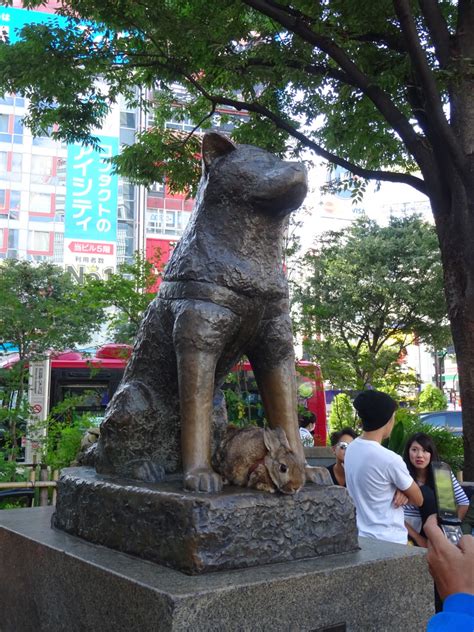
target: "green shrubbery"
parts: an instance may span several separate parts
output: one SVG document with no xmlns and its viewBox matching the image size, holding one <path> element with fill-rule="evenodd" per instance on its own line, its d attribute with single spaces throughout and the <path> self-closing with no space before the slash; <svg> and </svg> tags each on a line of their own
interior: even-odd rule
<svg viewBox="0 0 474 632">
<path fill-rule="evenodd" d="M 447 399 L 442 390 L 431 384 L 427 384 L 423 389 L 419 395 L 417 408 L 419 412 L 426 412 L 442 410 L 446 410 L 447 406 Z"/>
<path fill-rule="evenodd" d="M 329 435 L 333 432 L 337 431 L 345 427 L 351 427 L 356 430 L 360 430 L 360 425 L 350 398 L 346 393 L 339 393 L 334 398 L 331 407 L 329 418 Z"/>
<path fill-rule="evenodd" d="M 449 464 L 454 473 L 462 471 L 464 463 L 463 441 L 461 437 L 456 437 L 447 430 L 424 423 L 420 420 L 419 413 L 425 410 L 441 410 L 446 408 L 445 398 L 441 391 L 435 387 L 424 388 L 420 396 L 420 406 L 416 409 L 398 408 L 396 415 L 396 422 L 390 438 L 384 445 L 402 456 L 406 442 L 411 435 L 418 432 L 423 432 L 432 437 L 439 453 L 439 458 Z M 350 397 L 344 393 L 340 393 L 334 398 L 329 417 L 329 433 L 347 426 L 360 430 L 360 425 L 354 411 Z"/>
</svg>

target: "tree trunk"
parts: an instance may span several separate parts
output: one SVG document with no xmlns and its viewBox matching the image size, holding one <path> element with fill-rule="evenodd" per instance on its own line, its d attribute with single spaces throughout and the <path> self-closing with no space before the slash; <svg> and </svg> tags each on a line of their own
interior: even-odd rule
<svg viewBox="0 0 474 632">
<path fill-rule="evenodd" d="M 453 340 L 457 360 L 462 408 L 465 462 L 464 467 L 464 481 L 474 481 L 474 185 L 471 191 L 467 191 L 464 184 L 450 181 L 451 195 L 451 202 L 444 201 L 444 210 L 439 199 L 431 199 L 440 245 L 444 271 L 445 290 Z"/>
</svg>

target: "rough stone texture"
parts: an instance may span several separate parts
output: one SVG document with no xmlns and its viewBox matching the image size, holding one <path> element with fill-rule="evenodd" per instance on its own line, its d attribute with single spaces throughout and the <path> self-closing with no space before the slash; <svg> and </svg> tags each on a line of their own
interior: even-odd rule
<svg viewBox="0 0 474 632">
<path fill-rule="evenodd" d="M 301 632 L 320 631 L 338 624 L 345 624 L 347 632 L 416 632 L 425 630 L 428 618 L 434 613 L 432 581 L 421 549 L 363 539 L 358 552 L 233 571 L 226 571 L 191 577 L 163 566 L 156 565 L 100 546 L 93 545 L 49 527 L 51 516 L 51 508 L 0 511 L 0 631 L 5 632 L 137 632 L 267 632 Z"/>
<path fill-rule="evenodd" d="M 53 522 L 54 526 L 92 542 L 113 548 L 193 574 L 225 569 L 240 568 L 355 550 L 358 546 L 354 508 L 345 488 L 335 486 L 325 487 L 308 484 L 295 495 L 272 494 L 228 486 L 221 494 L 209 495 L 183 491 L 181 479 L 159 484 L 138 483 L 97 474 L 93 468 L 70 468 L 64 470 L 58 485 L 58 500 Z"/>
</svg>

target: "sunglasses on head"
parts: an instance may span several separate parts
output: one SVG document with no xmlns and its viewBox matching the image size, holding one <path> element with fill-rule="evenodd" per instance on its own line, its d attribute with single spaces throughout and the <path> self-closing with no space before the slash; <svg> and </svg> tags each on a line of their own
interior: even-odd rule
<svg viewBox="0 0 474 632">
<path fill-rule="evenodd" d="M 344 442 L 342 441 L 337 443 L 337 447 L 338 447 L 344 450 L 348 447 L 349 443 L 348 442 Z"/>
</svg>

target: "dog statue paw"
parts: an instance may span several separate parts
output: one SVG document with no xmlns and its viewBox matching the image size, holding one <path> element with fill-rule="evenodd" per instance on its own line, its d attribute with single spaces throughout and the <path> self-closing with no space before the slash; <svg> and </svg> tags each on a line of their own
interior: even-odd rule
<svg viewBox="0 0 474 632">
<path fill-rule="evenodd" d="M 185 473 L 184 478 L 184 488 L 190 491 L 213 493 L 217 493 L 221 491 L 223 486 L 223 481 L 221 476 L 212 469 L 204 468 L 196 468 Z"/>
</svg>

